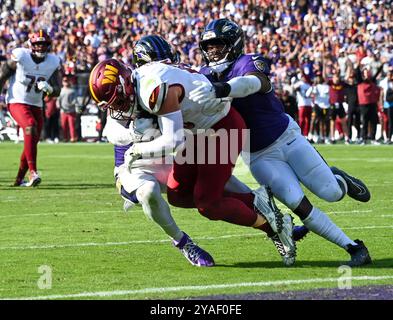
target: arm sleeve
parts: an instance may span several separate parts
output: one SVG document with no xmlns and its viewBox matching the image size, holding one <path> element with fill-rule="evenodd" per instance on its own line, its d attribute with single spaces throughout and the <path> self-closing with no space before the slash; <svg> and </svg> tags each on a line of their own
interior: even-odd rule
<svg viewBox="0 0 393 320">
<path fill-rule="evenodd" d="M 169 154 L 174 151 L 175 148 L 183 142 L 184 138 L 183 119 L 182 114 L 180 110 L 174 112 L 158 116 L 158 121 L 162 134 L 161 136 L 157 138 L 150 142 L 144 142 L 135 144 L 134 152 L 138 153 L 143 157 L 154 157 L 163 156 Z"/>
<path fill-rule="evenodd" d="M 262 84 L 261 85 L 261 81 L 258 76 L 252 75 L 248 75 L 244 76 L 236 77 L 228 81 L 229 86 L 230 85 L 231 89 L 229 95 L 229 97 L 238 98 L 245 97 L 251 94 L 258 92 L 261 88 Z"/>
</svg>

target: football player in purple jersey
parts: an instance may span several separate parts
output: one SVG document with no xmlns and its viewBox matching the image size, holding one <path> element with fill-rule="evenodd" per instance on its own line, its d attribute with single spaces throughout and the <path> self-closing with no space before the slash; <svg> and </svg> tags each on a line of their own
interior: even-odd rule
<svg viewBox="0 0 393 320">
<path fill-rule="evenodd" d="M 361 240 L 351 240 L 323 211 L 312 205 L 302 190 L 300 182 L 317 196 L 329 202 L 340 201 L 346 194 L 358 201 L 367 202 L 370 198 L 370 193 L 363 182 L 334 167 L 330 168 L 321 156 L 302 135 L 296 122 L 284 112 L 284 107 L 275 94 L 268 76 L 270 70 L 268 62 L 260 54 L 244 54 L 244 35 L 242 29 L 235 23 L 227 19 L 218 19 L 209 23 L 202 33 L 199 45 L 206 65 L 199 70 L 213 82 L 213 89 L 202 84 L 190 93 L 190 99 L 201 104 L 213 99 L 232 98 L 232 106 L 241 114 L 250 130 L 250 152 L 243 152 L 243 156 L 252 174 L 259 184 L 269 186 L 275 196 L 297 215 L 308 229 L 343 248 L 352 256 L 347 265 L 356 266 L 372 263 L 367 248 Z"/>
</svg>

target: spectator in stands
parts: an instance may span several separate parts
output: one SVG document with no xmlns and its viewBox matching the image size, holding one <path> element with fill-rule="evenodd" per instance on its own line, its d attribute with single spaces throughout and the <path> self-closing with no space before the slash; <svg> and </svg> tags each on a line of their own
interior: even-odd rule
<svg viewBox="0 0 393 320">
<path fill-rule="evenodd" d="M 357 70 L 358 74 L 358 83 L 357 89 L 362 128 L 361 131 L 362 144 L 366 144 L 368 139 L 372 141 L 370 142 L 375 145 L 380 144 L 376 140 L 376 129 L 378 120 L 378 116 L 377 111 L 380 92 L 380 89 L 377 85 L 376 80 L 378 75 L 382 70 L 382 65 L 378 70 L 374 77 L 371 72 L 370 68 L 367 67 L 362 69 L 358 68 Z M 369 133 L 369 122 L 371 131 Z"/>
<path fill-rule="evenodd" d="M 201 63 L 201 56 L 196 46 L 198 42 L 201 28 L 214 18 L 229 17 L 244 28 L 246 36 L 246 52 L 259 52 L 271 58 L 274 86 L 279 90 L 301 69 L 312 82 L 317 73 L 322 71 L 322 61 L 330 65 L 324 78 L 331 78 L 333 70 L 338 69 L 340 73 L 340 78 L 344 79 L 350 61 L 357 68 L 359 64 L 370 65 L 375 75 L 383 57 L 390 60 L 393 56 L 393 36 L 391 20 L 391 5 L 389 1 L 361 1 L 341 0 L 295 1 L 291 2 L 262 0 L 222 2 L 216 1 L 134 1 L 130 0 L 114 1 L 105 0 L 104 5 L 99 5 L 97 1 L 85 0 L 82 5 L 66 2 L 56 5 L 53 1 L 33 0 L 24 1 L 21 10 L 16 10 L 12 1 L 0 1 L 0 57 L 7 58 L 14 47 L 24 46 L 29 31 L 44 26 L 49 29 L 53 41 L 52 49 L 62 61 L 66 72 L 78 77 L 78 96 L 81 97 L 85 71 L 90 72 L 91 66 L 106 58 L 116 57 L 129 62 L 132 44 L 146 34 L 153 33 L 161 34 L 173 44 L 180 53 L 182 61 L 191 63 L 196 69 Z"/>
<path fill-rule="evenodd" d="M 285 89 L 283 89 L 282 93 L 278 96 L 280 96 L 280 99 L 283 104 L 285 109 L 285 113 L 286 113 L 292 117 L 295 121 L 298 121 L 298 109 L 296 101 L 296 98 L 292 95 L 290 94 L 289 90 Z"/>
<path fill-rule="evenodd" d="M 393 63 L 388 69 L 386 77 L 380 81 L 380 86 L 382 90 L 383 115 L 383 126 L 385 129 L 385 134 L 384 144 L 392 144 L 393 126 Z"/>
<path fill-rule="evenodd" d="M 338 117 L 341 123 L 342 127 L 345 137 L 345 142 L 349 144 L 348 130 L 346 120 L 346 113 L 343 105 L 344 101 L 344 83 L 340 79 L 338 71 L 335 71 L 331 80 L 328 80 L 329 90 L 330 114 L 330 138 L 329 143 L 335 143 L 336 119 Z"/>
<path fill-rule="evenodd" d="M 360 114 L 358 98 L 356 76 L 354 71 L 349 71 L 344 82 L 344 99 L 348 106 L 347 113 L 347 122 L 349 143 L 353 142 L 352 141 L 352 127 L 354 126 L 357 132 L 356 142 L 359 143 L 361 142 L 360 137 L 361 137 L 360 132 Z"/>
<path fill-rule="evenodd" d="M 329 86 L 324 80 L 320 73 L 316 78 L 313 86 L 309 90 L 308 95 L 312 96 L 314 100 L 314 107 L 316 119 L 316 122 L 319 127 L 319 137 L 313 140 L 318 143 L 324 143 L 328 141 L 330 125 L 329 111 L 330 107 L 329 96 Z"/>
<path fill-rule="evenodd" d="M 293 86 L 296 93 L 296 98 L 299 111 L 299 125 L 301 129 L 303 135 L 307 138 L 309 133 L 311 121 L 312 107 L 312 102 L 311 98 L 307 94 L 308 89 L 311 88 L 308 77 L 303 73 L 299 73 L 299 80 Z"/>
</svg>

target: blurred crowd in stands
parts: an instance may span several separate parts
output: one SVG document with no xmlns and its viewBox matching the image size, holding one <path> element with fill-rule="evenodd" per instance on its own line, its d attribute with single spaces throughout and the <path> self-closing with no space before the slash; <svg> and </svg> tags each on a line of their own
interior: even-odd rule
<svg viewBox="0 0 393 320">
<path fill-rule="evenodd" d="M 85 1 L 81 6 L 69 1 L 56 5 L 54 1 L 27 0 L 21 9 L 15 10 L 14 1 L 1 1 L 0 28 L 0 56 L 3 61 L 14 47 L 26 45 L 29 33 L 38 28 L 46 28 L 50 33 L 53 41 L 52 52 L 59 56 L 63 63 L 66 80 L 75 90 L 76 131 L 78 131 L 78 119 L 82 113 L 94 112 L 94 106 L 89 103 L 87 84 L 89 71 L 97 62 L 110 57 L 114 57 L 131 64 L 133 43 L 146 34 L 162 34 L 181 54 L 182 61 L 198 68 L 203 62 L 198 46 L 199 36 L 205 25 L 211 20 L 226 17 L 238 23 L 246 34 L 246 53 L 260 53 L 271 60 L 271 76 L 277 95 L 281 98 L 288 113 L 298 121 L 304 134 L 311 142 L 334 143 L 340 138 L 347 143 L 390 143 L 393 131 L 393 13 L 391 1 L 335 0 L 297 0 L 289 1 L 251 0 L 212 1 L 180 0 L 118 1 L 106 0 L 101 7 L 97 1 Z M 48 101 L 46 110 L 47 122 L 46 138 L 53 140 L 59 137 L 58 129 L 52 127 L 59 123 L 59 104 Z M 101 136 L 105 115 L 99 115 L 103 123 L 97 122 L 97 128 Z M 378 122 L 382 128 L 379 142 L 376 136 Z M 75 141 L 82 139 L 80 131 L 70 138 Z"/>
</svg>

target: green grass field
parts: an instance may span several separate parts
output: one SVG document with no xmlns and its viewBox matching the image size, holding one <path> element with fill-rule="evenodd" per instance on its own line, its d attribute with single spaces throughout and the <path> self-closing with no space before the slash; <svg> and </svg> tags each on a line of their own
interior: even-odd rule
<svg viewBox="0 0 393 320">
<path fill-rule="evenodd" d="M 198 268 L 190 265 L 159 228 L 145 217 L 141 209 L 137 208 L 127 215 L 122 212 L 122 201 L 115 191 L 113 177 L 113 152 L 110 144 L 67 144 L 49 145 L 42 142 L 39 146 L 39 169 L 44 182 L 36 189 L 11 188 L 17 170 L 22 144 L 0 143 L 0 298 L 45 298 L 76 299 L 148 299 L 161 298 L 165 299 L 252 292 L 299 290 L 317 288 L 338 287 L 339 265 L 349 257 L 345 251 L 315 235 L 310 235 L 298 245 L 298 257 L 295 266 L 288 268 L 283 267 L 281 260 L 270 241 L 258 231 L 221 222 L 212 222 L 201 216 L 194 210 L 173 209 L 173 214 L 180 227 L 214 256 L 217 266 L 212 268 Z M 338 145 L 317 147 L 325 159 L 364 180 L 372 191 L 372 200 L 368 203 L 358 203 L 347 197 L 339 203 L 329 204 L 307 193 L 312 201 L 328 213 L 333 220 L 347 232 L 350 237 L 365 240 L 374 261 L 372 265 L 352 270 L 353 286 L 380 284 L 393 284 L 393 146 L 348 146 Z M 51 289 L 39 289 L 38 284 L 41 274 L 37 269 L 43 265 L 52 268 Z M 239 164 L 234 173 L 253 188 L 257 185 L 243 165 Z"/>
</svg>

